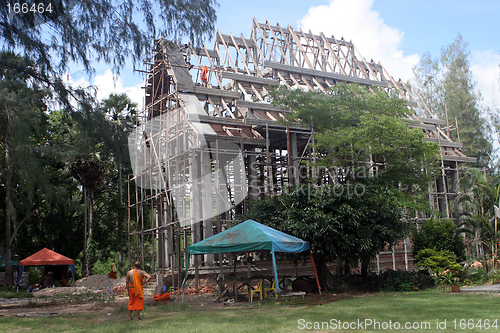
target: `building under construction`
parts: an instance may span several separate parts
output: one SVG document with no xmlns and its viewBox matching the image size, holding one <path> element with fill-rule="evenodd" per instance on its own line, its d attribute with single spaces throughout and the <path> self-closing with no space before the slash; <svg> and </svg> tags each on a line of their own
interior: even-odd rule
<svg viewBox="0 0 500 333">
<path fill-rule="evenodd" d="M 163 39 L 156 41 L 147 65 L 145 92 L 145 107 L 139 117 L 139 123 L 129 142 L 134 173 L 129 182 L 129 260 L 139 258 L 158 274 L 176 274 L 183 268 L 187 254 L 186 244 L 195 243 L 230 227 L 236 215 L 248 208 L 244 200 L 279 194 L 288 187 L 299 184 L 303 178 L 314 172 L 304 164 L 313 154 L 311 129 L 299 126 L 285 126 L 282 121 L 289 111 L 270 105 L 268 94 L 273 86 L 284 85 L 293 89 L 324 91 L 340 82 L 397 90 L 414 111 L 408 127 L 420 127 L 430 141 L 437 142 L 441 147 L 442 172 L 429 195 L 432 206 L 446 217 L 451 217 L 451 205 L 458 192 L 457 184 L 463 164 L 477 161 L 459 151 L 463 144 L 450 140 L 450 126 L 428 109 L 411 84 L 394 80 L 381 63 L 369 62 L 359 54 L 352 42 L 283 26 L 259 23 L 254 19 L 249 37 L 217 32 L 214 46 L 198 48 Z M 373 267 L 377 269 L 396 267 L 396 257 L 401 257 L 407 270 L 411 266 L 408 240 L 403 240 L 399 250 L 390 249 L 386 264 L 380 255 Z M 230 256 L 208 254 L 194 257 L 193 269 L 221 269 L 226 260 L 231 263 Z M 416 214 L 415 221 L 427 218 Z"/>
</svg>

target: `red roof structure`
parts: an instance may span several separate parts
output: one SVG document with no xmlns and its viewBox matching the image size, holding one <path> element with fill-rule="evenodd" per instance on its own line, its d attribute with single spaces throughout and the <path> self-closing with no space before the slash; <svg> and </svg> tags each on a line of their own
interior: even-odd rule
<svg viewBox="0 0 500 333">
<path fill-rule="evenodd" d="M 33 266 L 54 265 L 71 265 L 75 262 L 71 259 L 46 248 L 45 248 L 32 255 L 20 261 L 19 264 L 21 266 Z"/>
</svg>

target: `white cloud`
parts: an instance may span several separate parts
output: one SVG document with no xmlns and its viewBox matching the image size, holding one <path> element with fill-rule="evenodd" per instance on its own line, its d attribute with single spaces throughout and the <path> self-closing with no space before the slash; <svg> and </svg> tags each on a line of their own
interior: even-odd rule
<svg viewBox="0 0 500 333">
<path fill-rule="evenodd" d="M 301 19 L 301 27 L 306 31 L 310 30 L 314 33 L 322 32 L 327 36 L 333 35 L 337 39 L 343 38 L 353 42 L 363 57 L 368 61 L 372 59 L 376 62 L 380 62 L 396 80 L 400 78 L 405 81 L 409 80 L 413 75 L 412 68 L 419 62 L 420 58 L 417 54 L 407 56 L 398 48 L 405 33 L 396 28 L 388 26 L 376 11 L 372 10 L 373 0 L 330 0 L 329 4 L 309 8 L 308 14 Z"/>
<path fill-rule="evenodd" d="M 109 68 L 102 75 L 98 75 L 94 78 L 93 85 L 97 89 L 96 98 L 100 101 L 108 97 L 112 93 L 118 94 L 122 93 L 126 93 L 131 100 L 133 102 L 137 103 L 139 110 L 143 108 L 144 89 L 141 89 L 142 84 L 138 84 L 134 86 L 128 87 L 123 87 L 123 80 L 120 76 L 114 77 L 112 72 Z"/>
<path fill-rule="evenodd" d="M 483 97 L 484 106 L 500 106 L 500 54 L 491 50 L 487 50 L 483 51 L 471 51 L 471 69 L 474 81 L 476 82 L 476 89 L 480 91 Z"/>
<path fill-rule="evenodd" d="M 75 79 L 68 74 L 64 75 L 63 78 L 64 82 L 69 86 L 81 88 L 91 87 L 95 92 L 96 99 L 100 102 L 108 97 L 112 93 L 119 94 L 125 92 L 132 102 L 137 103 L 139 111 L 143 108 L 144 102 L 144 90 L 141 88 L 142 84 L 137 84 L 126 88 L 123 84 L 123 79 L 119 76 L 113 76 L 111 69 L 106 69 L 104 73 L 96 76 L 95 75 L 92 86 L 86 78 L 82 77 Z M 60 107 L 54 100 L 54 110 Z M 76 103 L 74 103 L 75 107 Z"/>
</svg>

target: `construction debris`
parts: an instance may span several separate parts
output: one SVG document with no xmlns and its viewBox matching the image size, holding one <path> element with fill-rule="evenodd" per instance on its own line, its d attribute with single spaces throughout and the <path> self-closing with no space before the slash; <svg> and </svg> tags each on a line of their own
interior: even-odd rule
<svg viewBox="0 0 500 333">
<path fill-rule="evenodd" d="M 188 287 L 185 288 L 185 294 L 188 295 L 198 295 L 202 294 L 213 293 L 217 291 L 217 287 L 215 287 L 211 285 L 200 285 L 197 292 L 196 288 L 192 286 Z M 172 295 L 182 295 L 183 291 L 183 289 L 181 288 L 177 290 L 170 293 Z"/>
</svg>

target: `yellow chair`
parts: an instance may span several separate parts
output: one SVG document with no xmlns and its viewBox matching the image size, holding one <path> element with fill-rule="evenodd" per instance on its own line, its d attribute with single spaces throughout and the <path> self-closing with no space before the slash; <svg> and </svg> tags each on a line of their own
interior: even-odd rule
<svg viewBox="0 0 500 333">
<path fill-rule="evenodd" d="M 260 300 L 264 299 L 263 298 L 262 291 L 262 287 L 263 281 L 261 280 L 258 284 L 256 288 L 257 289 L 250 289 L 250 302 L 253 302 L 253 294 L 255 293 L 259 293 L 260 295 Z"/>
<path fill-rule="evenodd" d="M 275 296 L 276 300 L 278 296 L 277 293 L 275 281 L 273 281 L 272 286 L 269 288 L 265 288 L 264 293 L 264 294 L 267 298 L 267 294 L 271 292 L 272 291 L 274 291 Z"/>
</svg>

